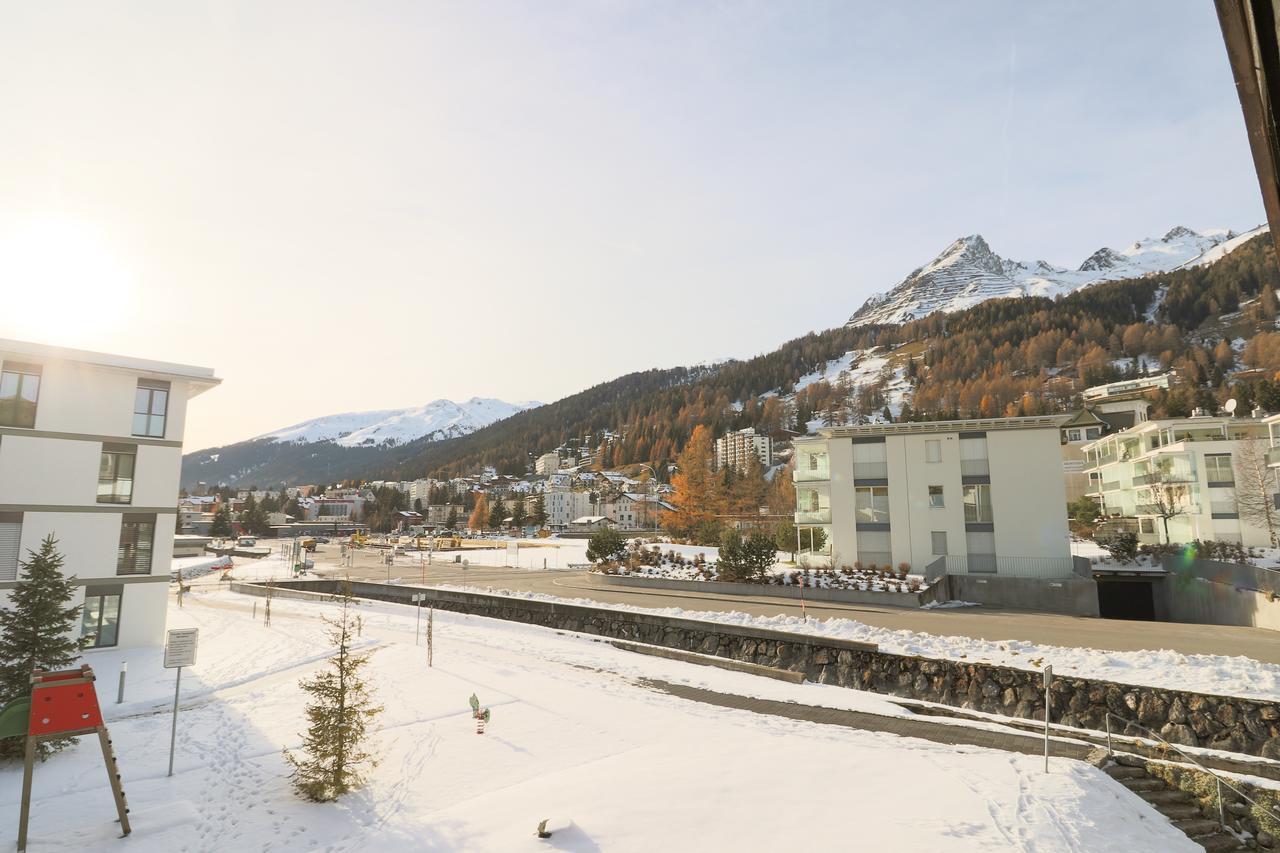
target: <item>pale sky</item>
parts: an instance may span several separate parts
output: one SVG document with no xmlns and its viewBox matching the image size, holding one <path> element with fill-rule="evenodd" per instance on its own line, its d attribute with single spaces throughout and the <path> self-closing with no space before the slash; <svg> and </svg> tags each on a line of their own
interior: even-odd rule
<svg viewBox="0 0 1280 853">
<path fill-rule="evenodd" d="M 678 2 L 229 2 L 71 3 L 0 0 L 0 336 L 215 367 L 225 383 L 192 403 L 186 449 L 229 443 L 318 415 L 480 396 L 550 401 L 631 371 L 761 353 L 796 335 L 841 324 L 870 294 L 886 289 L 961 235 L 981 232 L 1001 255 L 1075 266 L 1097 248 L 1162 234 L 1172 226 L 1247 228 L 1265 220 L 1213 4 L 1199 0 L 1088 3 Z"/>
</svg>

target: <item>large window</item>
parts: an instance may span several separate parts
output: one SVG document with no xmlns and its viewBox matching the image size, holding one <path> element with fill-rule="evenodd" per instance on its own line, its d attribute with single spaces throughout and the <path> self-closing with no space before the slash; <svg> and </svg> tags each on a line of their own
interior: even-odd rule
<svg viewBox="0 0 1280 853">
<path fill-rule="evenodd" d="M 1225 484 L 1230 485 L 1234 484 L 1234 475 L 1232 465 L 1232 458 L 1230 453 L 1223 454 L 1206 454 L 1204 458 L 1206 467 L 1207 482 L 1211 485 Z"/>
<path fill-rule="evenodd" d="M 960 444 L 961 474 L 967 476 L 982 476 L 989 475 L 988 448 L 985 436 L 961 437 Z"/>
<path fill-rule="evenodd" d="M 938 463 L 942 461 L 941 444 L 941 439 L 926 439 L 925 443 L 926 455 L 926 462 L 931 463 Z"/>
<path fill-rule="evenodd" d="M 119 541 L 117 561 L 117 575 L 145 575 L 151 573 L 155 525 L 155 515 L 130 515 L 123 516 Z"/>
<path fill-rule="evenodd" d="M 97 503 L 131 504 L 136 457 L 136 448 L 126 445 L 104 444 L 101 456 L 98 480 Z"/>
<path fill-rule="evenodd" d="M 963 500 L 966 523 L 993 523 L 990 488 L 990 484 L 973 484 L 963 486 Z"/>
<path fill-rule="evenodd" d="M 887 487 L 881 486 L 864 486 L 855 488 L 855 502 L 856 522 L 861 523 L 889 523 L 890 519 L 889 508 L 889 491 Z"/>
<path fill-rule="evenodd" d="M 88 639 L 88 647 L 96 648 L 117 646 L 122 594 L 123 586 L 118 584 L 109 586 L 87 586 L 85 592 L 85 602 L 82 610 L 81 631 L 82 636 Z"/>
<path fill-rule="evenodd" d="M 41 366 L 5 361 L 0 369 L 0 426 L 34 428 L 41 373 Z"/>
<path fill-rule="evenodd" d="M 931 547 L 932 555 L 939 556 L 948 554 L 947 543 L 947 531 L 931 531 Z"/>
<path fill-rule="evenodd" d="M 163 438 L 165 434 L 168 398 L 171 383 L 160 381 L 140 379 L 136 392 L 133 419 L 132 435 L 159 438 Z"/>
<path fill-rule="evenodd" d="M 881 441 L 871 443 L 855 443 L 853 447 L 854 479 L 887 479 L 887 465 L 886 444 Z"/>
<path fill-rule="evenodd" d="M 20 552 L 20 542 L 22 526 L 22 513 L 0 513 L 0 581 L 11 581 L 16 579 Z"/>
<path fill-rule="evenodd" d="M 818 487 L 801 485 L 796 488 L 796 523 L 827 523 L 831 521 L 829 497 L 826 487 Z"/>
</svg>

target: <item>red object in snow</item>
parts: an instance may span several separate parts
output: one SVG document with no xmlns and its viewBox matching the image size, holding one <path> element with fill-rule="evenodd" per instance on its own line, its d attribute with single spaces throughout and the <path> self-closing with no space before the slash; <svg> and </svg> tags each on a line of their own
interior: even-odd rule
<svg viewBox="0 0 1280 853">
<path fill-rule="evenodd" d="M 95 729 L 104 724 L 94 685 L 95 675 L 87 664 L 78 669 L 55 672 L 35 672 L 32 677 L 32 692 L 28 731 L 31 736 L 47 736 Z"/>
</svg>

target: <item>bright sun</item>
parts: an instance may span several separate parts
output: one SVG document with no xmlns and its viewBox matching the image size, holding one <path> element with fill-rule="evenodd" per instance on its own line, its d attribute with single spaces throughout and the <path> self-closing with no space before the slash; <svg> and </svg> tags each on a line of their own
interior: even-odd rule
<svg viewBox="0 0 1280 853">
<path fill-rule="evenodd" d="M 4 294 L 4 309 L 0 314 L 0 336 L 73 346 L 84 345 L 110 336 L 133 308 L 135 286 L 131 275 L 114 255 L 100 233 L 85 224 L 63 220 L 41 220 L 0 232 L 0 293 Z"/>
</svg>

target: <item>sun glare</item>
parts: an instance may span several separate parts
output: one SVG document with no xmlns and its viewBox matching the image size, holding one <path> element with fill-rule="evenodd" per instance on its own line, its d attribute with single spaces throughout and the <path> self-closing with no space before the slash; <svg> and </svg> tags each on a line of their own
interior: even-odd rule
<svg viewBox="0 0 1280 853">
<path fill-rule="evenodd" d="M 98 231 L 84 224 L 66 221 L 38 221 L 0 234 L 0 290 L 4 295 L 5 308 L 0 314 L 0 337 L 10 337 L 71 346 L 85 346 L 109 336 L 132 308 L 134 290 L 133 279 Z"/>
</svg>

